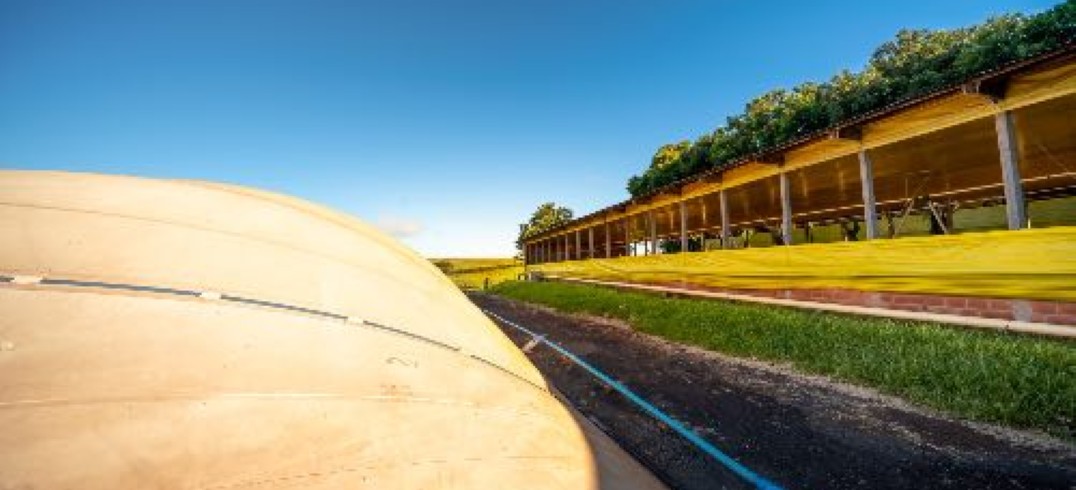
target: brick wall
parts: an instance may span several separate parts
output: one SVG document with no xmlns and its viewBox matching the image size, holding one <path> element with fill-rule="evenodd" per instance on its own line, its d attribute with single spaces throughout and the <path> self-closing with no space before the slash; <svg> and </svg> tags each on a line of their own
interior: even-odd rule
<svg viewBox="0 0 1076 490">
<path fill-rule="evenodd" d="M 1076 325 L 1076 303 L 1017 299 L 950 296 L 889 292 L 876 292 L 842 289 L 771 289 L 761 290 L 712 288 L 683 283 L 666 285 L 686 289 L 703 290 L 761 297 L 787 299 L 911 311 L 936 313 L 1064 325 Z"/>
</svg>

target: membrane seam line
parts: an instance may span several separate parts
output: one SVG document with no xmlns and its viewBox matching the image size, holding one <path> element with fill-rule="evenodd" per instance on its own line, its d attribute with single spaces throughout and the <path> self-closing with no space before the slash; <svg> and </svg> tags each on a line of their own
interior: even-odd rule
<svg viewBox="0 0 1076 490">
<path fill-rule="evenodd" d="M 672 429 L 695 446 L 741 478 L 759 489 L 772 490 L 781 490 L 781 487 L 761 476 L 726 454 L 680 422 L 652 404 L 613 378 L 560 345 L 545 338 L 539 334 L 486 309 L 482 309 L 486 314 L 501 322 L 527 334 L 552 348 L 556 352 L 584 369 L 604 384 L 617 391 L 650 415 Z"/>
<path fill-rule="evenodd" d="M 100 281 L 88 281 L 68 279 L 61 279 L 43 278 L 39 284 L 46 285 L 84 287 L 145 292 L 183 296 L 199 296 L 201 292 L 171 288 L 154 286 L 137 285 L 121 283 L 115 283 Z"/>
<path fill-rule="evenodd" d="M 544 388 L 537 385 L 526 379 L 521 377 L 507 369 L 491 361 L 476 355 L 472 354 L 469 356 L 477 361 L 483 363 L 487 365 L 519 379 L 543 391 L 549 391 Z"/>
<path fill-rule="evenodd" d="M 331 312 L 271 301 L 262 300 L 227 294 L 221 294 L 215 301 L 223 301 L 260 307 L 277 310 L 307 314 L 339 321 L 348 324 L 356 324 L 415 340 L 459 354 L 463 354 L 460 347 L 451 345 L 444 342 L 400 329 L 367 320 L 352 323 L 349 316 Z M 165 287 L 110 282 L 55 278 L 44 278 L 35 285 L 46 286 L 62 286 L 129 291 L 198 298 L 204 298 L 205 291 L 198 291 Z M 550 393 L 545 388 L 508 369 L 482 357 L 472 354 L 467 354 L 464 356 L 480 362 L 529 385 L 543 392 Z M 15 280 L 15 276 L 0 275 L 0 284 L 12 284 Z"/>
<path fill-rule="evenodd" d="M 308 308 L 270 301 L 256 299 L 225 294 L 220 295 L 220 300 L 254 305 L 277 309 L 292 311 L 330 318 L 343 321 L 347 321 L 347 315 L 341 315 L 325 311 Z"/>
</svg>

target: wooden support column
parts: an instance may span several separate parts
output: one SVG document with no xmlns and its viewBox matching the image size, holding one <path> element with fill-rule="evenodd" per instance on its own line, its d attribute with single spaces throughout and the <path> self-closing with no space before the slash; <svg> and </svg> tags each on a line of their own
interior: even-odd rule
<svg viewBox="0 0 1076 490">
<path fill-rule="evenodd" d="M 565 233 L 563 236 L 563 248 L 562 261 L 566 261 L 570 260 L 569 249 L 569 234 Z"/>
<path fill-rule="evenodd" d="M 611 258 L 612 250 L 611 227 L 607 220 L 604 225 L 605 237 L 605 258 Z"/>
<path fill-rule="evenodd" d="M 632 256 L 631 230 L 630 232 L 630 217 L 625 217 L 623 221 L 624 232 L 625 242 L 624 240 L 625 248 L 625 256 Z"/>
<path fill-rule="evenodd" d="M 729 214 L 726 189 L 721 189 L 719 192 L 719 211 L 721 223 L 720 238 L 722 248 L 729 248 L 730 229 Z"/>
<path fill-rule="evenodd" d="M 658 241 L 657 234 L 657 224 L 654 216 L 653 210 L 648 211 L 649 239 L 650 247 L 649 252 L 652 256 L 657 254 L 657 245 Z"/>
<path fill-rule="evenodd" d="M 1019 156 L 1012 111 L 1005 111 L 995 116 L 996 128 L 1002 171 L 1008 228 L 1014 230 L 1025 228 L 1028 224 L 1025 198 L 1019 170 Z"/>
<path fill-rule="evenodd" d="M 681 253 L 687 252 L 688 250 L 687 221 L 687 210 L 686 201 L 680 201 L 679 205 L 680 215 L 680 233 Z"/>
<path fill-rule="evenodd" d="M 583 256 L 582 252 L 581 237 L 581 231 L 576 229 L 575 234 L 575 260 L 581 260 Z"/>
<path fill-rule="evenodd" d="M 588 258 L 592 259 L 595 258 L 595 252 L 594 231 L 594 227 L 592 226 L 588 228 Z"/>
<path fill-rule="evenodd" d="M 792 245 L 792 214 L 791 203 L 790 180 L 787 172 L 782 172 L 779 174 L 780 188 L 780 193 L 782 213 L 781 228 L 780 232 L 785 245 Z"/>
<path fill-rule="evenodd" d="M 858 154 L 861 182 L 862 197 L 864 204 L 864 220 L 866 227 L 866 238 L 869 240 L 877 239 L 878 235 L 877 204 L 874 190 L 873 169 L 872 161 L 866 150 L 860 150 Z"/>
</svg>

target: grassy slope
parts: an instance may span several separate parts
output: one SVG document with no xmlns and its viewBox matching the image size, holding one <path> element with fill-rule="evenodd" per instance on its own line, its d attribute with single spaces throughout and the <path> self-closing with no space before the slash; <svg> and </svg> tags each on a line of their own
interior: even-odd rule
<svg viewBox="0 0 1076 490">
<path fill-rule="evenodd" d="M 516 259 L 508 258 L 476 258 L 474 259 L 432 259 L 432 262 L 444 272 L 462 289 L 481 289 L 488 278 L 491 285 L 516 279 L 523 271 L 522 263 Z"/>
<path fill-rule="evenodd" d="M 758 305 L 705 300 L 673 299 L 646 294 L 621 292 L 599 287 L 558 283 L 508 282 L 496 286 L 493 291 L 507 297 L 547 305 L 564 311 L 594 314 L 625 320 L 638 330 L 673 340 L 737 356 L 788 362 L 801 371 L 823 374 L 869 386 L 972 419 L 1043 430 L 1068 439 L 1076 439 L 1076 343 L 993 332 L 965 330 L 931 324 L 859 317 Z"/>
</svg>

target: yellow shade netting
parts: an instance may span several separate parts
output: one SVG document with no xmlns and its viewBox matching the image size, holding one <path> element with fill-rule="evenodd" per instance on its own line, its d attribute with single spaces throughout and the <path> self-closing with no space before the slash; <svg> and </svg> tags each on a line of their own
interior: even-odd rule
<svg viewBox="0 0 1076 490">
<path fill-rule="evenodd" d="M 811 289 L 832 288 L 989 297 L 1076 301 L 1076 227 L 1057 227 L 1035 230 L 1005 231 L 856 242 L 847 242 L 736 250 L 727 250 L 551 263 L 532 266 L 532 270 L 553 276 L 637 283 L 685 283 L 711 287 L 741 289 Z"/>
</svg>

